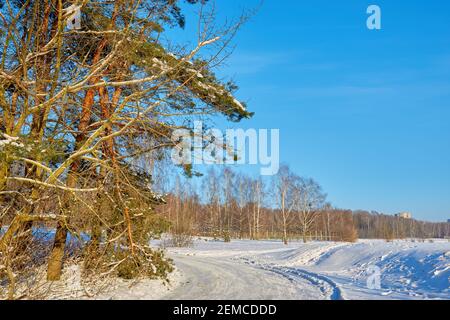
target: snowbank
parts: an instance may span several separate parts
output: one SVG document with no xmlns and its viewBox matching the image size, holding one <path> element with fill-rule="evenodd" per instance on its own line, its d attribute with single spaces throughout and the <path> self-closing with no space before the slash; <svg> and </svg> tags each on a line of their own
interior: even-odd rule
<svg viewBox="0 0 450 320">
<path fill-rule="evenodd" d="M 194 242 L 193 248 L 183 248 L 169 249 L 170 253 L 175 256 L 179 255 L 192 257 L 194 259 L 213 259 L 249 265 L 255 268 L 273 272 L 276 276 L 281 276 L 294 280 L 307 280 L 322 290 L 329 292 L 328 298 L 357 299 L 450 299 L 450 242 L 445 240 L 431 240 L 423 242 L 411 240 L 388 242 L 381 240 L 363 240 L 353 244 L 348 243 L 310 242 L 312 243 L 293 242 L 286 246 L 278 241 L 233 241 L 229 243 L 201 239 Z M 380 275 L 381 289 L 368 289 L 367 284 L 369 272 L 374 266 L 380 269 Z"/>
</svg>

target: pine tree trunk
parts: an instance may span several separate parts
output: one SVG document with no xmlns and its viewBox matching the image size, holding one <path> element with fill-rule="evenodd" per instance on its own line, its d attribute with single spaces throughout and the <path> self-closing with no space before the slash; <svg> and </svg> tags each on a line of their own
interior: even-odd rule
<svg viewBox="0 0 450 320">
<path fill-rule="evenodd" d="M 8 175 L 8 165 L 6 161 L 0 164 L 0 191 L 3 191 L 6 187 L 6 179 Z"/>
<path fill-rule="evenodd" d="M 65 247 L 68 231 L 66 227 L 62 223 L 58 223 L 58 228 L 57 226 L 54 242 L 53 248 L 51 254 L 48 265 L 47 276 L 47 281 L 59 281 L 61 277 Z"/>
<path fill-rule="evenodd" d="M 6 187 L 6 180 L 8 173 L 8 166 L 5 160 L 5 163 L 1 163 L 0 166 L 0 191 L 3 191 Z M 0 218 L 0 230 L 1 230 L 3 222 Z M 0 204 L 3 201 L 2 196 L 0 196 Z"/>
<path fill-rule="evenodd" d="M 62 273 L 63 260 L 66 240 L 68 232 L 67 228 L 59 223 L 58 225 L 51 255 L 48 264 L 47 277 L 49 281 L 58 281 Z M 82 110 L 80 117 L 80 122 L 78 127 L 79 133 L 76 137 L 76 143 L 77 147 L 83 144 L 86 137 L 87 129 L 90 123 L 95 94 L 96 90 L 90 87 L 87 91 L 83 101 Z M 77 182 L 77 178 L 75 175 L 79 170 L 79 159 L 71 165 L 67 186 L 71 187 L 75 187 Z M 94 55 L 93 64 L 97 63 L 100 58 L 107 41 L 104 38 L 100 43 Z M 94 83 L 98 81 L 98 77 L 96 77 L 90 81 Z M 66 200 L 68 204 L 71 200 Z"/>
</svg>

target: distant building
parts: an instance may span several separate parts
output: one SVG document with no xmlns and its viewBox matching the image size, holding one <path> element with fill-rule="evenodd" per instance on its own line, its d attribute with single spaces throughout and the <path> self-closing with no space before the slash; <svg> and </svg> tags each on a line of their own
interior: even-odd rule
<svg viewBox="0 0 450 320">
<path fill-rule="evenodd" d="M 408 212 L 402 212 L 404 213 L 399 213 L 394 216 L 405 219 L 412 219 L 412 214 Z"/>
<path fill-rule="evenodd" d="M 447 222 L 450 223 L 450 219 L 448 219 Z"/>
</svg>

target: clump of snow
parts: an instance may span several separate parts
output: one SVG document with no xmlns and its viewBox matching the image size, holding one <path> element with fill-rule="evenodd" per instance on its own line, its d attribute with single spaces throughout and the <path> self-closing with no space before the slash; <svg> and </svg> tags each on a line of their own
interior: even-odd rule
<svg viewBox="0 0 450 320">
<path fill-rule="evenodd" d="M 12 141 L 16 141 L 20 139 L 17 137 L 12 137 L 4 133 L 3 135 L 7 140 Z"/>
<path fill-rule="evenodd" d="M 80 5 L 72 4 L 72 5 L 65 9 L 63 9 L 63 13 L 64 11 L 67 15 L 71 15 L 77 12 L 81 9 L 82 6 Z"/>
<path fill-rule="evenodd" d="M 153 200 L 158 201 L 165 203 L 166 202 L 165 198 L 166 196 L 162 194 L 156 193 L 152 191 L 151 190 L 151 194 L 153 198 Z"/>
<path fill-rule="evenodd" d="M 3 133 L 4 140 L 0 140 L 0 148 L 2 148 L 8 145 L 13 146 L 19 148 L 25 148 L 24 144 L 20 143 L 19 141 L 19 137 L 13 137 Z"/>
<path fill-rule="evenodd" d="M 198 71 L 194 69 L 190 68 L 188 68 L 187 71 L 193 73 L 195 73 L 198 78 L 204 78 L 204 76 Z"/>
<path fill-rule="evenodd" d="M 153 67 L 156 67 L 161 69 L 161 71 L 166 72 L 170 71 L 171 68 L 164 62 L 156 58 L 153 58 L 152 60 L 154 64 L 153 63 Z"/>
<path fill-rule="evenodd" d="M 200 81 L 196 81 L 197 85 L 203 89 L 208 91 L 209 92 L 208 96 L 212 101 L 216 101 L 217 99 L 216 94 L 219 95 L 224 95 L 226 92 L 222 89 L 211 86 L 204 83 Z M 233 103 L 240 109 L 245 112 L 245 107 L 243 106 L 241 102 L 240 102 L 230 94 L 228 94 L 228 97 L 232 99 Z M 198 72 L 197 71 L 192 69 L 192 71 Z"/>
<path fill-rule="evenodd" d="M 199 86 L 205 90 L 209 90 L 207 91 L 214 89 L 213 87 L 207 85 L 200 81 L 198 81 L 197 84 Z"/>
<path fill-rule="evenodd" d="M 233 98 L 233 102 L 242 110 L 245 110 L 244 106 L 240 103 L 237 99 Z"/>
</svg>

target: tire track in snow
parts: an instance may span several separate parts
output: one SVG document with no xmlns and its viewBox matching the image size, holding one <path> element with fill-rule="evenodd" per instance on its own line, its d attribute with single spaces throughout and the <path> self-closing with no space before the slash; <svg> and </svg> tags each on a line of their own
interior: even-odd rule
<svg viewBox="0 0 450 320">
<path fill-rule="evenodd" d="M 253 261 L 242 257 L 242 261 L 247 264 L 251 265 L 257 268 L 278 274 L 286 278 L 292 282 L 298 285 L 304 285 L 304 281 L 306 281 L 317 288 L 322 294 L 324 299 L 335 300 L 344 300 L 342 292 L 338 285 L 333 281 L 325 276 L 298 268 L 284 267 L 275 265 L 259 263 L 256 263 Z"/>
<path fill-rule="evenodd" d="M 319 287 L 323 294 L 331 300 L 344 300 L 341 290 L 335 282 L 324 276 L 304 270 L 296 268 L 278 268 L 274 267 L 273 271 L 283 275 L 296 278 L 300 278 L 306 280 Z"/>
<path fill-rule="evenodd" d="M 340 243 L 337 243 L 313 249 L 305 252 L 298 257 L 282 265 L 277 264 L 270 261 L 265 254 L 248 256 L 244 255 L 239 258 L 242 261 L 247 264 L 269 271 L 273 272 L 285 277 L 293 282 L 303 281 L 305 280 L 320 289 L 325 299 L 334 300 L 345 300 L 341 289 L 334 281 L 323 275 L 306 270 L 297 266 L 298 263 L 306 265 L 315 264 L 320 262 L 326 257 L 348 245 Z M 292 249 L 288 249 L 285 251 L 292 251 Z"/>
<path fill-rule="evenodd" d="M 288 277 L 285 273 L 277 272 L 246 264 L 241 261 L 231 260 L 220 257 L 209 257 L 178 255 L 172 255 L 175 264 L 184 277 L 183 282 L 163 299 L 174 300 L 182 299 L 207 300 L 227 299 L 232 300 L 318 300 L 327 299 L 328 295 L 322 288 L 306 277 Z"/>
</svg>

